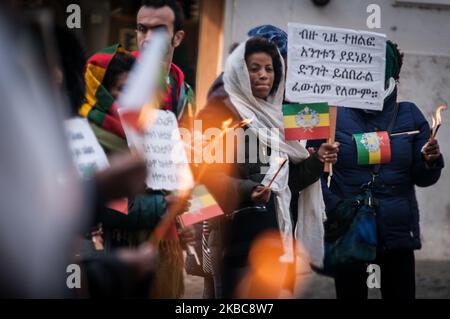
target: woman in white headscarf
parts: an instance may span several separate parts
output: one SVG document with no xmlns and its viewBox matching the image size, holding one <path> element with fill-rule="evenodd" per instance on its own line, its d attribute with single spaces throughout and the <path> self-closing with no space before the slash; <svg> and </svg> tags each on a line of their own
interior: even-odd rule
<svg viewBox="0 0 450 319">
<path fill-rule="evenodd" d="M 207 105 L 198 116 L 204 127 L 219 127 L 224 119 L 231 118 L 235 124 L 247 118 L 252 120 L 245 128 L 248 138 L 243 145 L 238 145 L 237 150 L 245 150 L 245 162 L 221 165 L 217 164 L 205 174 L 204 181 L 225 212 L 234 216 L 226 222 L 226 235 L 224 251 L 222 285 L 224 297 L 230 297 L 247 269 L 247 260 L 251 245 L 257 237 L 268 230 L 279 230 L 285 253 L 279 258 L 282 262 L 293 263 L 295 259 L 294 242 L 292 238 L 294 231 L 290 209 L 291 205 L 291 192 L 301 192 L 297 210 L 292 213 L 296 216 L 297 223 L 295 230 L 296 239 L 304 246 L 308 261 L 320 267 L 323 257 L 323 219 L 324 207 L 319 179 L 323 171 L 323 162 L 334 163 L 337 159 L 338 145 L 323 144 L 313 157 L 299 141 L 285 141 L 284 134 L 282 108 L 284 85 L 284 63 L 275 44 L 263 38 L 251 38 L 237 47 L 227 60 L 224 75 L 225 89 L 229 96 L 225 101 L 217 100 Z M 285 158 L 290 164 L 283 166 L 269 189 L 268 185 Z M 241 153 L 236 157 L 242 159 Z"/>
</svg>

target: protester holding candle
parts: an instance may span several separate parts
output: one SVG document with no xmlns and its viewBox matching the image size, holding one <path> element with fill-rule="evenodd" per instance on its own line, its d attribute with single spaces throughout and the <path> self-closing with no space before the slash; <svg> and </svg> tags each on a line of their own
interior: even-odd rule
<svg viewBox="0 0 450 319">
<path fill-rule="evenodd" d="M 230 96 L 224 87 L 223 72 L 213 83 L 208 93 L 208 105 L 199 112 L 198 118 L 204 121 L 202 123 L 204 129 L 211 127 L 221 127 L 221 123 L 230 118 L 236 118 L 235 111 L 231 110 L 227 105 L 222 102 Z M 224 229 L 222 219 L 224 218 L 216 218 L 207 222 L 210 233 L 208 239 L 208 244 L 204 249 L 210 251 L 211 259 L 210 263 L 213 265 L 212 270 L 214 281 L 215 293 L 215 297 L 218 298 L 222 297 L 219 276 L 221 270 L 221 264 L 215 260 L 221 255 L 221 249 L 223 238 L 222 234 Z M 285 63 L 287 56 L 287 34 L 282 30 L 272 25 L 265 24 L 255 27 L 249 30 L 247 34 L 250 37 L 259 37 L 264 38 L 276 45 Z M 298 174 L 291 174 L 290 184 L 293 188 L 291 200 L 291 213 L 294 225 L 297 220 L 297 210 L 299 193 L 296 190 L 298 185 L 301 190 L 303 181 L 296 181 L 297 176 L 302 176 L 305 174 L 302 173 Z M 231 194 L 220 192 L 216 195 L 223 198 L 222 204 L 227 205 L 228 212 L 236 209 L 237 199 L 233 200 L 227 200 Z M 235 173 L 228 163 L 219 165 L 215 164 L 218 170 L 230 174 Z M 312 154 L 320 148 L 321 153 L 313 156 L 319 156 L 320 160 L 323 160 L 322 156 L 325 152 L 325 145 L 322 149 L 319 144 L 316 149 L 308 149 Z M 230 54 L 235 50 L 238 44 L 234 43 L 229 53 Z M 310 160 L 303 164 L 307 167 Z M 299 169 L 304 169 L 302 164 Z M 220 187 L 218 183 L 216 187 Z M 293 168 L 294 171 L 298 168 Z M 212 180 L 211 183 L 216 183 Z M 288 165 L 292 166 L 292 163 Z"/>
<path fill-rule="evenodd" d="M 437 140 L 430 138 L 430 128 L 422 113 L 415 104 L 408 102 L 397 102 L 397 85 L 402 64 L 402 56 L 394 43 L 387 41 L 386 52 L 385 96 L 383 111 L 372 111 L 339 107 L 337 116 L 336 139 L 340 144 L 340 156 L 334 168 L 330 189 L 322 184 L 327 213 L 329 217 L 350 211 L 360 204 L 355 201 L 355 196 L 359 194 L 363 185 L 369 186 L 375 199 L 377 244 L 376 251 L 376 259 L 372 261 L 355 261 L 338 264 L 334 270 L 337 298 L 346 298 L 363 299 L 367 298 L 367 263 L 378 264 L 381 268 L 381 292 L 384 299 L 402 298 L 411 299 L 415 298 L 415 282 L 414 249 L 421 249 L 418 206 L 413 186 L 427 187 L 437 182 L 444 164 Z M 386 132 L 391 120 L 393 123 L 390 138 Z M 419 130 L 419 134 L 395 134 Z M 381 164 L 377 173 L 373 175 L 376 164 Z"/>
<path fill-rule="evenodd" d="M 211 101 L 198 115 L 206 127 L 222 127 L 222 123 L 231 118 L 235 124 L 247 119 L 252 121 L 244 128 L 248 134 L 255 137 L 255 141 L 245 143 L 241 149 L 245 151 L 243 163 L 234 162 L 229 164 L 212 164 L 204 175 L 203 180 L 226 214 L 234 216 L 226 222 L 222 283 L 224 297 L 230 297 L 234 295 L 236 287 L 248 269 L 247 259 L 250 247 L 255 239 L 267 230 L 278 230 L 286 252 L 281 260 L 289 264 L 294 262 L 294 251 L 292 237 L 293 231 L 290 209 L 291 192 L 303 191 L 298 214 L 308 211 L 306 218 L 310 223 L 307 228 L 316 234 L 320 233 L 322 228 L 322 212 L 320 208 L 322 197 L 318 180 L 323 170 L 323 162 L 335 163 L 337 157 L 338 145 L 323 144 L 314 157 L 298 142 L 285 142 L 283 134 L 283 119 L 281 109 L 284 87 L 284 70 L 283 61 L 275 44 L 263 38 L 252 38 L 237 47 L 227 61 L 224 74 L 225 89 L 230 97 L 224 100 L 220 97 Z M 320 257 L 321 237 L 318 235 L 317 250 L 308 250 L 312 262 L 321 262 Z M 257 141 L 258 155 L 256 163 L 251 161 L 250 143 Z M 274 129 L 280 134 L 266 135 L 269 129 Z M 283 159 L 289 159 L 289 164 L 280 169 Z M 266 187 L 277 173 L 270 189 Z M 304 237 L 309 237 L 305 231 Z"/>
</svg>

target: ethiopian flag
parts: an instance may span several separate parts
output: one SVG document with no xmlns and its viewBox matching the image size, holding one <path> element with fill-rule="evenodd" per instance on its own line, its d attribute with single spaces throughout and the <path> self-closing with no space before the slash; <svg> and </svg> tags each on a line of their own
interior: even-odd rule
<svg viewBox="0 0 450 319">
<path fill-rule="evenodd" d="M 223 212 L 213 197 L 208 191 L 204 185 L 197 185 L 192 194 L 191 206 L 190 211 L 179 216 L 180 221 L 183 227 L 185 227 L 223 214 Z"/>
<path fill-rule="evenodd" d="M 297 103 L 293 104 L 283 104 L 283 113 L 285 133 L 285 139 L 288 140 L 327 139 L 330 135 L 330 131 L 329 108 L 328 103 L 320 103 L 300 104 Z"/>
<path fill-rule="evenodd" d="M 358 160 L 357 158 L 358 165 L 379 164 L 385 164 L 390 162 L 391 158 L 391 151 L 389 135 L 386 131 L 382 131 L 378 132 L 375 132 L 356 134 L 353 135 L 356 145 L 357 149 Z"/>
</svg>

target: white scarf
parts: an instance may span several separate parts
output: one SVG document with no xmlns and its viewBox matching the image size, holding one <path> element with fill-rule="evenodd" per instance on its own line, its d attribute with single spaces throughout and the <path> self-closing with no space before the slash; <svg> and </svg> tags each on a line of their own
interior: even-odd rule
<svg viewBox="0 0 450 319">
<path fill-rule="evenodd" d="M 258 98 L 252 95 L 249 75 L 245 59 L 245 48 L 246 42 L 242 42 L 233 52 L 227 60 L 224 73 L 224 86 L 235 109 L 243 119 L 252 119 L 249 127 L 263 145 L 271 148 L 270 166 L 262 182 L 263 185 L 267 185 L 281 165 L 279 159 L 288 159 L 295 164 L 309 158 L 309 153 L 299 141 L 284 141 L 284 124 L 282 110 L 282 105 L 284 89 L 284 62 L 280 54 L 283 72 L 277 91 L 269 96 L 266 100 Z M 295 237 L 297 241 L 304 249 L 309 262 L 319 267 L 322 266 L 324 252 L 323 241 L 324 233 L 323 226 L 325 206 L 323 201 L 320 180 L 300 192 L 298 210 L 298 220 L 295 231 Z M 294 253 L 292 236 L 293 228 L 290 213 L 291 192 L 288 186 L 289 170 L 289 165 L 285 164 L 272 185 L 271 189 L 275 196 L 275 203 L 278 223 L 282 237 L 285 254 L 281 257 L 281 261 L 290 262 L 294 261 Z M 275 128 L 278 134 L 268 134 L 268 131 Z"/>
</svg>

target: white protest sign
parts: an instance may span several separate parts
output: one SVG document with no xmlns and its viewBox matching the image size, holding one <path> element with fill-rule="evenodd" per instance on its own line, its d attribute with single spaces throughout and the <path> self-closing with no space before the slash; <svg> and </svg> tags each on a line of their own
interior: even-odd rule
<svg viewBox="0 0 450 319">
<path fill-rule="evenodd" d="M 386 38 L 384 34 L 346 29 L 292 23 L 288 23 L 288 64 L 286 86 L 286 99 L 292 102 L 311 103 L 322 101 L 332 105 L 375 110 L 381 110 L 383 106 L 383 100 L 385 69 L 385 56 Z"/>
<path fill-rule="evenodd" d="M 152 110 L 154 116 L 153 119 L 145 131 L 143 141 L 143 150 L 147 162 L 148 174 L 146 183 L 149 188 L 156 190 L 168 190 L 170 191 L 190 189 L 194 184 L 193 179 L 187 159 L 185 150 L 185 146 L 181 138 L 176 117 L 173 112 L 160 110 Z"/>
<path fill-rule="evenodd" d="M 103 169 L 109 166 L 108 160 L 104 151 L 98 142 L 87 120 L 83 118 L 74 118 L 65 121 L 65 127 L 71 153 L 77 169 L 82 178 L 86 178 L 92 176 L 95 172 Z"/>
</svg>

